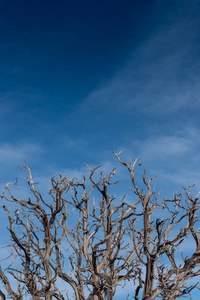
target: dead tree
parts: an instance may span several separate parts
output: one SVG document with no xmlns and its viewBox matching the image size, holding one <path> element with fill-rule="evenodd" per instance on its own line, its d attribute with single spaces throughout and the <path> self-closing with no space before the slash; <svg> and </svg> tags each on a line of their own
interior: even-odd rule
<svg viewBox="0 0 200 300">
<path fill-rule="evenodd" d="M 114 153 L 120 163 L 125 166 L 130 173 L 133 191 L 128 200 L 124 197 L 120 199 L 112 193 L 119 181 L 114 181 L 115 167 L 106 178 L 99 167 L 92 169 L 88 166 L 90 172 L 89 181 L 69 178 L 61 175 L 51 179 L 51 184 L 48 200 L 37 190 L 33 180 L 30 168 L 24 163 L 24 169 L 27 175 L 27 182 L 30 189 L 31 195 L 28 199 L 22 199 L 14 196 L 11 187 L 12 183 L 6 184 L 6 192 L 1 196 L 3 203 L 2 207 L 8 216 L 11 241 L 9 258 L 3 262 L 0 271 L 0 278 L 6 292 L 0 290 L 0 299 L 6 299 L 6 293 L 13 299 L 23 299 L 27 293 L 33 300 L 46 299 L 66 299 L 69 286 L 73 289 L 73 299 L 80 300 L 92 299 L 96 300 L 113 299 L 117 288 L 120 284 L 132 281 L 132 291 L 128 291 L 135 300 L 152 300 L 158 297 L 165 299 L 175 299 L 181 296 L 190 295 L 191 290 L 197 287 L 196 283 L 188 284 L 188 280 L 197 277 L 200 273 L 198 268 L 200 264 L 199 223 L 199 198 L 191 196 L 191 188 L 185 188 L 183 194 L 177 195 L 171 200 L 165 199 L 159 202 L 159 198 L 151 187 L 152 179 L 147 178 L 144 171 L 143 180 L 144 189 L 139 188 L 135 178 L 135 167 L 138 159 L 129 164 L 121 160 L 118 154 Z M 186 239 L 195 244 L 196 249 L 186 257 L 181 252 L 181 248 Z M 14 208 L 7 208 L 10 201 Z M 17 282 L 13 288 L 13 280 Z M 8 266 L 4 267 L 7 260 Z"/>
</svg>

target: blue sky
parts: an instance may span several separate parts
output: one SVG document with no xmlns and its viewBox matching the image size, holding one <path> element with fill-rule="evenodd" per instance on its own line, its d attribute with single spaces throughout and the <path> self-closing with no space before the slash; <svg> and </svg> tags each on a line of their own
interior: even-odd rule
<svg viewBox="0 0 200 300">
<path fill-rule="evenodd" d="M 139 157 L 150 176 L 158 175 L 157 188 L 170 195 L 175 191 L 181 192 L 181 187 L 192 184 L 200 179 L 200 19 L 200 0 L 137 0 L 86 0 L 82 1 L 46 0 L 27 1 L 23 0 L 1 0 L 0 5 L 0 163 L 0 186 L 3 187 L 8 180 L 21 176 L 19 168 L 26 157 L 36 177 L 44 181 L 58 171 L 78 176 L 85 171 L 84 162 L 93 166 L 102 164 L 107 170 L 117 163 L 111 152 L 122 150 L 124 159 Z"/>
</svg>

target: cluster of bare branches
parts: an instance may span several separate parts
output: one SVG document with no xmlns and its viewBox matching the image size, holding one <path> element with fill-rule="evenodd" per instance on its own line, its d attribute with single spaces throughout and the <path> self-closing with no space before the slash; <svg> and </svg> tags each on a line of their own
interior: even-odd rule
<svg viewBox="0 0 200 300">
<path fill-rule="evenodd" d="M 119 154 L 114 153 L 119 162 L 129 170 L 132 183 L 132 200 L 127 201 L 125 197 L 120 200 L 110 192 L 120 182 L 114 181 L 115 167 L 106 177 L 99 167 L 92 169 L 88 166 L 90 173 L 88 183 L 84 176 L 82 181 L 76 178 L 70 179 L 61 175 L 51 179 L 50 198 L 45 199 L 37 189 L 32 177 L 31 170 L 24 162 L 24 170 L 27 175 L 27 182 L 32 196 L 27 199 L 21 199 L 14 196 L 10 186 L 18 182 L 6 184 L 6 192 L 1 195 L 3 203 L 2 207 L 8 216 L 11 241 L 9 258 L 2 262 L 0 269 L 0 279 L 4 287 L 0 291 L 0 297 L 6 300 L 6 293 L 11 299 L 18 300 L 22 299 L 27 295 L 35 300 L 44 299 L 67 299 L 69 285 L 73 291 L 73 299 L 80 300 L 92 299 L 96 300 L 113 299 L 117 288 L 128 281 L 132 283 L 129 296 L 136 300 L 152 300 L 158 297 L 162 299 L 175 299 L 182 296 L 190 296 L 191 290 L 197 287 L 196 283 L 189 284 L 188 280 L 200 275 L 200 250 L 198 220 L 199 222 L 199 197 L 191 197 L 191 188 L 185 188 L 183 194 L 175 195 L 172 200 L 164 199 L 159 202 L 159 198 L 151 187 L 151 183 L 154 179 L 147 179 L 145 171 L 142 180 L 144 188 L 140 189 L 136 182 L 135 169 L 136 164 L 141 162 L 137 159 L 129 164 L 120 160 Z M 186 239 L 195 244 L 195 250 L 186 257 L 180 250 Z M 7 208 L 10 201 L 15 208 Z M 8 265 L 4 267 L 7 260 Z"/>
</svg>

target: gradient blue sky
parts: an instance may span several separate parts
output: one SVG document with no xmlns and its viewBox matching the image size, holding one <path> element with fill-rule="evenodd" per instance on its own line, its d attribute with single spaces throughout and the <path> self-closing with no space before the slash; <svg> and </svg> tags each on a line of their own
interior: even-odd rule
<svg viewBox="0 0 200 300">
<path fill-rule="evenodd" d="M 20 176 L 18 168 L 26 157 L 36 177 L 42 180 L 51 177 L 57 171 L 79 176 L 85 171 L 84 162 L 94 165 L 102 164 L 107 170 L 117 163 L 111 152 L 123 150 L 123 158 L 139 157 L 150 176 L 158 175 L 158 190 L 162 189 L 167 194 L 181 190 L 181 186 L 195 183 L 200 177 L 200 0 L 83 0 L 39 0 L 0 0 L 0 166 L 0 187 L 4 186 L 7 181 Z"/>
</svg>

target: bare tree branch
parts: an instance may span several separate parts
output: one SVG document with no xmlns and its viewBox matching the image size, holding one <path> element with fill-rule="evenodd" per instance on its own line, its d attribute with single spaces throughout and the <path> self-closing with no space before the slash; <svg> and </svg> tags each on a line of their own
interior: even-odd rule
<svg viewBox="0 0 200 300">
<path fill-rule="evenodd" d="M 188 281 L 200 275 L 200 247 L 198 221 L 200 216 L 198 194 L 195 198 L 191 195 L 192 187 L 184 188 L 183 194 L 175 195 L 173 199 L 164 199 L 160 201 L 151 185 L 154 178 L 148 179 L 145 170 L 141 181 L 136 180 L 135 169 L 137 164 L 141 165 L 140 160 L 136 159 L 128 164 L 120 159 L 120 154 L 114 153 L 118 161 L 128 170 L 132 184 L 132 192 L 127 202 L 125 196 L 121 199 L 112 194 L 112 190 L 120 183 L 115 179 L 116 167 L 106 177 L 99 167 L 92 169 L 87 165 L 90 173 L 88 182 L 84 176 L 82 181 L 76 178 L 70 179 L 59 174 L 56 178 L 51 178 L 51 187 L 49 191 L 49 199 L 45 199 L 36 187 L 30 168 L 24 163 L 27 183 L 30 190 L 30 197 L 26 199 L 21 199 L 13 194 L 12 185 L 18 185 L 18 181 L 6 184 L 6 192 L 0 196 L 4 203 L 2 207 L 8 216 L 10 239 L 10 253 L 7 259 L 8 265 L 4 270 L 0 266 L 0 279 L 7 294 L 11 299 L 20 300 L 27 294 L 34 300 L 45 299 L 69 299 L 69 286 L 73 291 L 73 297 L 78 300 L 95 299 L 93 300 L 113 299 L 118 286 L 128 281 L 132 281 L 132 296 L 130 291 L 125 297 L 131 296 L 136 300 L 152 300 L 158 297 L 165 299 L 175 299 L 182 296 L 191 297 L 191 291 L 198 287 L 197 282 L 189 285 Z M 182 247 L 187 240 L 194 244 L 195 250 L 187 255 L 181 254 Z M 6 299 L 6 294 L 0 289 L 0 299 Z M 10 203 L 14 207 L 8 208 L 6 203 Z M 12 287 L 14 280 L 16 285 Z"/>
</svg>

